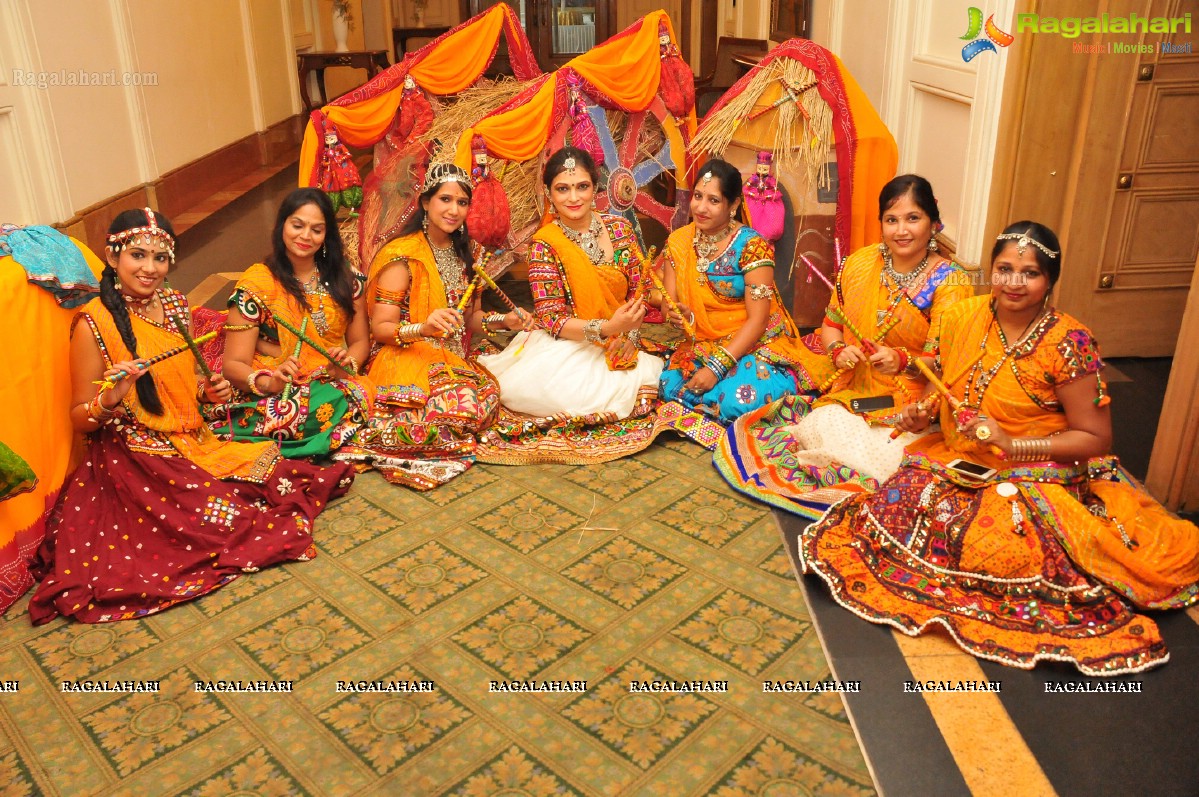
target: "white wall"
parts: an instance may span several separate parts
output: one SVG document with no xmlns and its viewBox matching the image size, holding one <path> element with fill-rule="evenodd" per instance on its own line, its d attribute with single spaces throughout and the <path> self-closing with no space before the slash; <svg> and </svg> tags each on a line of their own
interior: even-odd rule
<svg viewBox="0 0 1199 797">
<path fill-rule="evenodd" d="M 871 100 L 896 139 L 899 147 L 899 171 L 920 173 L 933 183 L 946 227 L 945 235 L 956 245 L 961 261 L 975 265 L 981 259 L 1004 72 L 1009 57 L 1004 49 L 981 54 L 968 63 L 960 56 L 971 0 L 830 0 L 814 22 L 814 39 L 837 54 Z M 986 9 L 1002 30 L 1011 31 L 1015 0 L 999 0 Z"/>
<path fill-rule="evenodd" d="M 1 0 L 0 9 L 0 173 L 6 189 L 0 193 L 0 220 L 47 224 L 64 222 L 88 207 L 155 180 L 166 173 L 289 117 L 298 109 L 286 6 L 277 0 Z M 42 88 L 13 86 L 14 70 L 56 76 L 85 74 L 111 78 L 117 85 L 59 85 Z"/>
</svg>

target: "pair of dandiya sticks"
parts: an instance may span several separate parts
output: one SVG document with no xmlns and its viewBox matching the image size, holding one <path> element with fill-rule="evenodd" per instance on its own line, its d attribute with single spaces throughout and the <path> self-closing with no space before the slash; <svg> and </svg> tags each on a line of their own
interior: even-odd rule
<svg viewBox="0 0 1199 797">
<path fill-rule="evenodd" d="M 950 404 L 954 411 L 954 417 L 959 426 L 962 426 L 978 417 L 978 411 L 970 407 L 964 406 L 960 400 L 953 396 L 949 389 L 924 361 L 918 357 L 914 360 L 915 365 L 934 387 Z M 1006 453 L 996 445 L 989 443 L 989 447 L 999 459 L 1006 459 Z M 890 439 L 894 440 L 902 434 L 903 430 L 896 428 L 891 432 Z"/>
</svg>

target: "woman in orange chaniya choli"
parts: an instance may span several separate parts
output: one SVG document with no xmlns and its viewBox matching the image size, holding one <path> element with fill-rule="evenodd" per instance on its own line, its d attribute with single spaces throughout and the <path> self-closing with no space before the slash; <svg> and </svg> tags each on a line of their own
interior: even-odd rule
<svg viewBox="0 0 1199 797">
<path fill-rule="evenodd" d="M 1155 622 L 1135 610 L 1181 608 L 1199 598 L 1199 529 L 1165 511 L 1110 458 L 1111 421 L 1100 373 L 1103 365 L 1090 332 L 1077 320 L 1046 305 L 1060 268 L 1060 248 L 1052 230 L 1031 222 L 1017 222 L 1000 235 L 992 255 L 993 295 L 972 298 L 947 310 L 942 325 L 939 356 L 943 380 L 954 401 L 939 401 L 932 385 L 922 401 L 904 408 L 902 427 L 914 431 L 926 427 L 937 402 L 942 430 L 909 445 L 903 467 L 874 493 L 846 499 L 805 531 L 799 543 L 804 570 L 820 575 L 838 602 L 863 618 L 915 635 L 933 626 L 945 627 L 962 647 L 976 656 L 1027 669 L 1041 660 L 1068 661 L 1090 676 L 1134 673 L 1164 663 L 1169 657 Z"/>
<path fill-rule="evenodd" d="M 166 219 L 148 210 L 123 212 L 113 223 L 108 236 L 108 263 L 101 281 L 101 295 L 82 308 L 74 328 L 71 349 L 73 397 L 71 419 L 75 429 L 89 434 L 84 462 L 68 478 L 50 518 L 37 569 L 42 580 L 29 606 L 32 622 L 45 623 L 60 614 L 91 623 L 141 617 L 208 593 L 240 575 L 277 563 L 312 558 L 312 522 L 331 499 L 347 492 L 354 475 L 345 463 L 326 468 L 282 459 L 276 443 L 225 442 L 208 429 L 201 416 L 200 403 L 227 400 L 232 388 L 220 374 L 198 382 L 193 358 L 181 333 L 191 325 L 186 299 L 161 284 L 174 254 L 174 236 Z M 147 365 L 147 360 L 171 351 L 176 354 Z"/>
</svg>

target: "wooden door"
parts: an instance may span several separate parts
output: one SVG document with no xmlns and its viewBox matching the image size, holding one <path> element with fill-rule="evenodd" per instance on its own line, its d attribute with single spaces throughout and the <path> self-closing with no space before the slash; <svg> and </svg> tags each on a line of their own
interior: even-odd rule
<svg viewBox="0 0 1199 797">
<path fill-rule="evenodd" d="M 1146 34 L 1141 41 L 1154 49 L 1138 58 L 1113 54 L 1095 57 L 1097 87 L 1114 87 L 1125 114 L 1112 113 L 1112 98 L 1106 89 L 1095 92 L 1080 176 L 1079 223 L 1089 219 L 1092 235 L 1072 236 L 1065 267 L 1079 276 L 1063 284 L 1062 301 L 1076 307 L 1102 343 L 1106 356 L 1172 356 L 1199 249 L 1199 54 L 1162 52 L 1162 42 L 1181 41 L 1167 34 Z M 1177 1 L 1152 4 L 1150 16 L 1180 16 L 1186 10 Z"/>
<path fill-rule="evenodd" d="M 1027 217 L 1047 224 L 1059 232 L 1065 252 L 1055 304 L 1092 327 L 1106 356 L 1172 356 L 1199 252 L 1199 53 L 1193 53 L 1195 36 L 1179 33 L 1100 34 L 1074 39 L 1041 33 L 1017 37 L 1012 49 L 1025 49 L 1020 69 L 1008 72 L 1013 103 L 1005 102 L 1005 129 L 995 162 L 996 179 L 1005 182 L 1005 198 L 992 194 L 991 234 L 1009 222 Z M 1105 10 L 1111 16 L 1180 17 L 1195 5 L 1181 0 L 1113 0 Z M 1043 15 L 1071 16 L 1075 4 L 1062 0 L 1047 0 L 1040 8 Z M 1183 52 L 1165 52 L 1162 43 L 1183 44 Z M 1098 46 L 1099 52 L 1076 51 L 1075 46 Z M 1148 52 L 1124 51 L 1129 47 L 1144 47 Z"/>
</svg>

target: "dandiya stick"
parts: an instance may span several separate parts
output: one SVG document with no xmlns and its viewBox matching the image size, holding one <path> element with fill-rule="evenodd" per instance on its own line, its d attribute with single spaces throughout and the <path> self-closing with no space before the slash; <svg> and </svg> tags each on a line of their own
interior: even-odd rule
<svg viewBox="0 0 1199 797">
<path fill-rule="evenodd" d="M 478 273 L 478 277 L 482 280 L 483 284 L 494 291 L 499 298 L 514 312 L 524 321 L 526 312 L 514 303 L 490 276 L 486 271 L 483 263 L 478 263 L 475 267 Z M 523 349 L 530 335 L 526 335 L 514 352 L 514 357 L 519 355 Z M 526 331 L 531 333 L 531 329 Z"/>
<path fill-rule="evenodd" d="M 303 344 L 303 337 L 307 327 L 308 317 L 305 316 L 298 332 L 298 337 L 291 356 L 298 359 L 301 353 Z M 290 397 L 293 383 L 289 382 L 284 389 L 281 397 L 282 401 L 288 401 Z"/>
<path fill-rule="evenodd" d="M 210 381 L 213 376 L 213 372 L 204 359 L 195 340 L 190 334 L 187 322 L 178 315 L 174 315 L 170 317 L 177 332 L 181 335 L 191 351 L 205 378 Z M 231 440 L 233 435 L 233 425 L 230 405 L 226 402 L 226 418 L 229 428 L 229 433 Z"/>
<path fill-rule="evenodd" d="M 831 281 L 820 271 L 816 267 L 806 255 L 801 253 L 799 257 L 807 266 L 809 270 L 808 281 L 810 284 L 812 275 L 819 277 L 821 281 L 828 286 L 830 290 L 834 290 L 835 287 Z"/>
<path fill-rule="evenodd" d="M 151 366 L 190 350 L 187 344 L 164 351 L 146 360 L 143 370 L 148 370 Z M 111 389 L 116 383 L 129 376 L 127 371 L 119 371 L 118 373 L 106 379 L 93 382 L 106 390 Z M 215 330 L 192 340 L 196 345 L 215 338 L 219 331 Z"/>
<path fill-rule="evenodd" d="M 961 408 L 962 402 L 955 397 L 943 382 L 921 358 L 917 357 L 914 361 L 916 368 L 927 378 L 929 382 L 949 403 L 955 412 Z M 1001 459 L 1006 459 L 1006 453 L 995 444 L 987 444 L 994 454 Z M 891 439 L 897 438 L 902 431 L 898 429 L 892 431 Z"/>
<path fill-rule="evenodd" d="M 329 352 L 324 347 L 302 331 L 279 316 L 275 316 L 275 321 L 281 326 L 297 336 L 298 339 L 335 365 L 344 369 L 353 376 L 358 376 L 357 371 L 351 364 L 349 367 L 343 366 L 335 360 Z"/>
<path fill-rule="evenodd" d="M 682 313 L 676 303 L 667 291 L 663 283 L 656 273 L 653 268 L 647 265 L 644 270 L 649 277 L 654 287 L 660 291 L 670 310 L 679 315 L 681 320 L 684 333 L 693 341 L 695 340 L 695 331 L 694 327 Z"/>
</svg>

